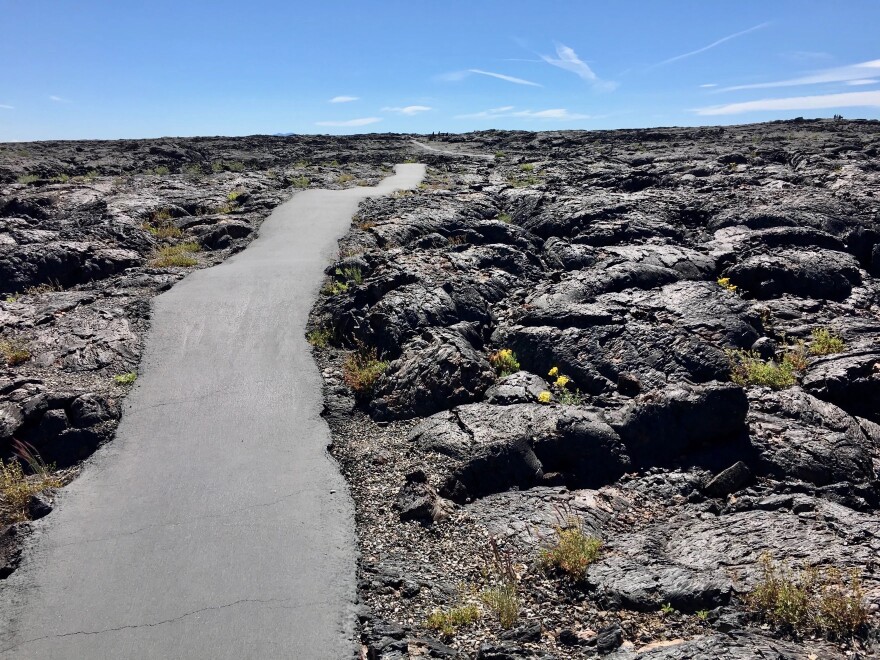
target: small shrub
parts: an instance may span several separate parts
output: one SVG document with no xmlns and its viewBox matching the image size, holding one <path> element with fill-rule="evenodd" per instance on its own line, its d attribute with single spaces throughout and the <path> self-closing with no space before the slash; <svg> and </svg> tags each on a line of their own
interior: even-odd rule
<svg viewBox="0 0 880 660">
<path fill-rule="evenodd" d="M 47 466 L 32 446 L 14 440 L 13 446 L 18 458 L 5 462 L 0 459 L 0 523 L 7 524 L 23 521 L 29 519 L 28 504 L 31 497 L 51 488 L 59 487 L 64 484 L 60 478 L 52 474 L 53 466 Z M 28 464 L 33 474 L 25 475 L 22 463 Z"/>
<path fill-rule="evenodd" d="M 226 169 L 231 172 L 241 172 L 245 170 L 245 166 L 242 162 L 238 161 L 232 161 L 224 163 Z"/>
<path fill-rule="evenodd" d="M 59 183 L 63 184 L 69 182 L 70 176 L 65 173 L 55 176 L 50 180 L 55 183 Z"/>
<path fill-rule="evenodd" d="M 425 624 L 428 629 L 434 630 L 446 637 L 452 637 L 457 631 L 461 627 L 472 624 L 478 620 L 481 616 L 480 610 L 476 605 L 470 604 L 465 604 L 446 610 L 435 610 L 428 618 Z"/>
<path fill-rule="evenodd" d="M 532 172 L 534 169 L 534 164 L 530 163 L 524 163 L 519 166 L 519 170 L 525 172 Z"/>
<path fill-rule="evenodd" d="M 519 371 L 520 365 L 515 354 L 511 349 L 503 348 L 490 355 L 489 360 L 490 364 L 494 367 L 499 376 L 504 377 Z"/>
<path fill-rule="evenodd" d="M 201 166 L 197 164 L 189 164 L 182 167 L 181 173 L 187 178 L 193 180 L 198 180 L 204 177 L 204 172 Z"/>
<path fill-rule="evenodd" d="M 31 352 L 24 343 L 14 339 L 10 340 L 0 340 L 0 352 L 8 366 L 16 366 L 28 361 L 31 357 Z"/>
<path fill-rule="evenodd" d="M 161 208 L 151 213 L 150 218 L 150 223 L 154 224 L 158 224 L 166 222 L 173 218 L 172 211 L 167 208 Z"/>
<path fill-rule="evenodd" d="M 518 620 L 520 608 L 520 603 L 516 583 L 505 581 L 498 585 L 484 590 L 480 594 L 480 600 L 497 615 L 501 627 L 507 629 L 512 628 Z"/>
<path fill-rule="evenodd" d="M 356 266 L 351 267 L 346 267 L 341 269 L 337 268 L 335 271 L 336 275 L 345 278 L 347 282 L 353 282 L 357 285 L 363 284 L 363 276 L 361 268 Z"/>
<path fill-rule="evenodd" d="M 137 376 L 136 372 L 127 372 L 127 373 L 113 376 L 113 379 L 116 384 L 125 386 L 133 384 L 136 380 Z"/>
<path fill-rule="evenodd" d="M 809 351 L 811 355 L 822 356 L 840 353 L 846 349 L 846 345 L 843 339 L 838 335 L 832 332 L 827 328 L 817 328 L 812 330 L 812 340 Z"/>
<path fill-rule="evenodd" d="M 697 610 L 695 614 L 699 620 L 703 622 L 708 621 L 710 613 L 710 610 Z"/>
<path fill-rule="evenodd" d="M 504 159 L 506 156 L 504 151 L 499 151 L 498 150 L 494 154 L 495 159 Z"/>
<path fill-rule="evenodd" d="M 58 281 L 54 281 L 50 279 L 50 281 L 28 287 L 23 291 L 27 295 L 39 295 L 47 293 L 62 291 L 63 288 Z"/>
<path fill-rule="evenodd" d="M 506 213 L 502 213 L 497 216 L 496 220 L 506 223 L 511 223 L 512 221 L 512 217 L 510 214 Z"/>
<path fill-rule="evenodd" d="M 318 348 L 325 348 L 329 346 L 333 338 L 334 333 L 330 328 L 324 327 L 320 327 L 306 333 L 306 338 L 309 344 Z"/>
<path fill-rule="evenodd" d="M 161 176 L 167 175 L 170 173 L 170 169 L 166 166 L 163 165 L 155 167 L 152 171 L 153 174 Z"/>
<path fill-rule="evenodd" d="M 559 571 L 576 580 L 584 579 L 588 567 L 598 559 L 601 553 L 602 543 L 600 539 L 588 535 L 584 532 L 582 523 L 577 519 L 570 519 L 567 527 L 557 526 L 556 531 L 557 539 L 554 545 L 549 548 L 542 550 L 540 558 L 542 564 L 545 568 Z"/>
<path fill-rule="evenodd" d="M 795 364 L 789 356 L 784 357 L 780 364 L 772 360 L 764 361 L 755 351 L 735 350 L 728 350 L 727 354 L 731 367 L 731 381 L 740 386 L 757 385 L 780 389 L 791 387 L 796 384 Z"/>
<path fill-rule="evenodd" d="M 350 174 L 345 173 L 340 175 L 337 179 L 337 183 L 344 184 L 354 180 L 354 176 Z"/>
<path fill-rule="evenodd" d="M 142 228 L 157 238 L 162 239 L 175 239 L 183 236 L 183 231 L 172 224 L 164 223 L 157 225 L 149 223 L 143 223 Z"/>
<path fill-rule="evenodd" d="M 378 353 L 375 348 L 371 349 L 360 343 L 357 349 L 348 355 L 343 364 L 343 380 L 359 397 L 368 398 L 372 393 L 378 381 L 388 368 L 389 362 L 378 359 Z"/>
<path fill-rule="evenodd" d="M 310 179 L 305 176 L 301 176 L 290 179 L 289 182 L 292 187 L 303 189 L 308 188 L 310 184 Z"/>
<path fill-rule="evenodd" d="M 242 191 L 231 191 L 227 196 L 227 200 L 230 202 L 236 202 L 237 199 L 242 195 Z"/>
<path fill-rule="evenodd" d="M 41 176 L 34 174 L 27 174 L 25 175 L 20 175 L 17 179 L 17 183 L 27 185 L 37 182 L 41 180 Z"/>
<path fill-rule="evenodd" d="M 858 575 L 853 571 L 846 580 L 839 569 L 832 567 L 820 574 L 819 569 L 806 567 L 794 573 L 777 567 L 766 553 L 760 559 L 762 577 L 745 600 L 747 607 L 761 620 L 781 630 L 798 634 L 817 633 L 833 639 L 841 639 L 864 632 L 868 622 L 868 616 L 864 595 Z"/>
<path fill-rule="evenodd" d="M 667 616 L 675 613 L 675 608 L 669 603 L 665 603 L 661 605 L 660 613 Z"/>
<path fill-rule="evenodd" d="M 197 243 L 189 242 L 168 246 L 164 246 L 158 250 L 151 262 L 154 267 L 188 267 L 197 265 L 199 262 L 191 254 L 200 251 L 200 247 Z"/>
</svg>

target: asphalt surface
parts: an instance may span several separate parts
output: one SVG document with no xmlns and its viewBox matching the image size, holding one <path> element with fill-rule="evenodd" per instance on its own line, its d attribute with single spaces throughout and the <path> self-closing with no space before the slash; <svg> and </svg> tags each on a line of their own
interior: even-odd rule
<svg viewBox="0 0 880 660">
<path fill-rule="evenodd" d="M 411 140 L 412 144 L 427 152 L 441 155 L 445 155 L 459 157 L 467 157 L 485 160 L 494 160 L 495 156 L 491 154 L 483 154 L 464 151 L 458 145 L 448 144 L 443 144 L 443 148 L 430 145 L 415 140 Z"/>
<path fill-rule="evenodd" d="M 353 604 L 356 595 L 353 508 L 344 480 L 325 451 L 331 436 L 321 415 L 321 378 L 302 334 L 327 266 L 361 199 L 417 186 L 424 174 L 424 165 L 401 165 L 378 187 L 332 191 L 304 191 L 276 209 L 261 227 L 259 238 L 245 250 L 216 267 L 195 272 L 156 299 L 139 378 L 128 399 L 116 439 L 93 456 L 78 479 L 62 491 L 56 511 L 36 524 L 19 569 L 0 587 L 0 658 L 52 660 L 158 658 L 346 660 L 352 656 Z"/>
</svg>

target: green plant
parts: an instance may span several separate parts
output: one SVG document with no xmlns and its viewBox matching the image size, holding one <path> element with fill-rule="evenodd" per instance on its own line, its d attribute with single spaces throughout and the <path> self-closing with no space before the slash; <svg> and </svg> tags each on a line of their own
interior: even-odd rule
<svg viewBox="0 0 880 660">
<path fill-rule="evenodd" d="M 0 340 L 0 352 L 8 366 L 16 366 L 22 364 L 31 358 L 31 353 L 26 344 L 16 339 Z"/>
<path fill-rule="evenodd" d="M 310 331 L 306 334 L 306 338 L 309 344 L 318 348 L 325 348 L 330 345 L 334 335 L 333 331 L 329 328 L 323 326 Z"/>
<path fill-rule="evenodd" d="M 337 268 L 335 272 L 336 274 L 344 277 L 348 282 L 353 282 L 357 285 L 363 284 L 363 276 L 361 268 L 356 266 L 351 267 L 346 267 L 341 269 Z"/>
<path fill-rule="evenodd" d="M 745 598 L 746 605 L 758 619 L 774 627 L 797 634 L 818 633 L 837 640 L 864 632 L 868 622 L 868 612 L 858 574 L 853 570 L 846 579 L 837 567 L 829 567 L 822 573 L 815 567 L 805 567 L 799 571 L 794 572 L 778 567 L 766 553 L 760 559 L 762 575 L 755 587 Z"/>
<path fill-rule="evenodd" d="M 495 369 L 499 376 L 504 377 L 519 371 L 520 365 L 515 354 L 511 349 L 503 348 L 489 355 L 489 362 Z"/>
<path fill-rule="evenodd" d="M 796 365 L 800 364 L 800 356 L 796 353 L 787 353 L 779 363 L 773 360 L 764 361 L 755 351 L 737 350 L 726 350 L 731 369 L 731 381 L 740 386 L 756 385 L 770 387 L 774 389 L 782 389 L 790 387 L 796 384 Z"/>
<path fill-rule="evenodd" d="M 532 172 L 534 169 L 534 164 L 530 163 L 524 163 L 519 165 L 519 170 L 525 172 Z"/>
<path fill-rule="evenodd" d="M 299 176 L 289 180 L 289 185 L 296 188 L 304 189 L 309 187 L 310 183 L 310 179 L 305 176 Z"/>
<path fill-rule="evenodd" d="M 39 295 L 47 293 L 61 291 L 63 288 L 57 280 L 54 281 L 50 279 L 50 281 L 28 287 L 23 291 L 27 295 Z"/>
<path fill-rule="evenodd" d="M 70 179 L 69 175 L 63 173 L 56 176 L 51 179 L 52 182 L 57 183 L 67 183 Z"/>
<path fill-rule="evenodd" d="M 567 526 L 558 525 L 555 530 L 557 538 L 555 544 L 541 551 L 540 557 L 541 563 L 546 569 L 559 571 L 576 580 L 583 579 L 589 566 L 599 558 L 602 546 L 601 540 L 585 533 L 582 521 L 575 517 L 570 517 Z"/>
<path fill-rule="evenodd" d="M 200 164 L 188 164 L 183 167 L 181 171 L 183 175 L 187 178 L 192 180 L 196 180 L 200 179 L 204 176 L 204 172 Z"/>
<path fill-rule="evenodd" d="M 661 605 L 661 609 L 660 610 L 663 615 L 667 616 L 675 613 L 675 609 L 670 603 L 666 603 Z"/>
<path fill-rule="evenodd" d="M 495 613 L 502 628 L 508 629 L 513 627 L 518 619 L 520 610 L 520 602 L 518 592 L 518 579 L 510 553 L 502 551 L 494 537 L 489 539 L 489 552 L 485 559 L 486 565 L 485 576 L 492 584 L 480 592 L 479 596 L 481 601 Z"/>
<path fill-rule="evenodd" d="M 343 363 L 343 380 L 354 392 L 359 397 L 368 398 L 373 392 L 376 385 L 389 366 L 389 362 L 378 359 L 378 351 L 374 348 L 370 348 L 359 342 L 356 349 L 347 356 Z"/>
<path fill-rule="evenodd" d="M 27 174 L 25 175 L 20 175 L 17 179 L 17 183 L 27 185 L 37 182 L 41 180 L 41 176 L 34 174 Z"/>
<path fill-rule="evenodd" d="M 17 440 L 12 443 L 17 458 L 6 462 L 0 460 L 0 523 L 9 524 L 29 519 L 28 504 L 31 497 L 51 488 L 63 486 L 63 481 L 52 473 L 54 468 L 45 464 L 33 447 Z M 30 467 L 32 474 L 28 475 L 24 473 L 22 462 Z"/>
<path fill-rule="evenodd" d="M 330 280 L 322 287 L 321 292 L 324 295 L 331 296 L 340 294 L 348 291 L 349 286 L 346 282 L 342 282 L 337 280 Z"/>
<path fill-rule="evenodd" d="M 495 151 L 494 155 L 495 159 L 504 159 L 506 156 L 504 151 Z"/>
<path fill-rule="evenodd" d="M 191 254 L 200 251 L 200 246 L 196 243 L 190 242 L 173 245 L 164 246 L 159 249 L 151 261 L 151 264 L 156 267 L 188 267 L 197 265 L 199 262 Z"/>
<path fill-rule="evenodd" d="M 116 384 L 125 386 L 133 384 L 137 378 L 137 373 L 132 371 L 122 374 L 113 376 L 113 379 Z"/>
<path fill-rule="evenodd" d="M 481 611 L 475 604 L 464 604 L 445 610 L 434 610 L 427 620 L 425 624 L 428 629 L 434 630 L 446 637 L 451 637 L 456 633 L 459 628 L 476 622 L 481 616 Z"/>
<path fill-rule="evenodd" d="M 355 178 L 352 174 L 344 173 L 339 175 L 337 179 L 337 183 L 344 184 L 355 179 Z"/>
<path fill-rule="evenodd" d="M 506 223 L 511 223 L 512 221 L 512 217 L 509 213 L 503 212 L 498 215 L 496 219 L 499 221 Z"/>
<path fill-rule="evenodd" d="M 13 295 L 5 297 L 5 301 L 7 303 L 14 303 L 18 301 L 19 295 Z"/>
<path fill-rule="evenodd" d="M 814 328 L 811 333 L 812 339 L 809 350 L 811 355 L 822 356 L 834 354 L 843 352 L 846 348 L 846 344 L 842 338 L 827 328 Z"/>
<path fill-rule="evenodd" d="M 150 223 L 161 223 L 172 219 L 173 215 L 171 210 L 167 208 L 161 208 L 157 210 L 152 212 L 150 216 Z"/>
<path fill-rule="evenodd" d="M 227 194 L 227 200 L 230 202 L 236 202 L 236 201 L 243 193 L 240 191 L 235 190 Z"/>
<path fill-rule="evenodd" d="M 710 610 L 697 610 L 695 614 L 699 620 L 703 622 L 708 621 L 710 613 Z"/>
<path fill-rule="evenodd" d="M 167 166 L 161 165 L 153 169 L 150 173 L 161 176 L 167 175 L 170 173 L 170 169 Z"/>
</svg>

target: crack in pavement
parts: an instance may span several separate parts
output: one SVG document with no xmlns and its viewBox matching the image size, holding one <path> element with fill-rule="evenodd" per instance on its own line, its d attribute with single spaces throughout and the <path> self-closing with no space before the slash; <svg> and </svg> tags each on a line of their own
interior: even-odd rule
<svg viewBox="0 0 880 660">
<path fill-rule="evenodd" d="M 32 643 L 51 638 L 62 638 L 83 635 L 87 636 L 104 634 L 110 632 L 118 632 L 122 630 L 155 627 L 175 622 L 203 612 L 216 611 L 243 604 L 264 604 L 288 602 L 292 599 L 241 599 L 225 604 L 200 608 L 175 617 L 151 623 L 132 624 L 92 631 L 77 631 L 43 636 L 26 640 L 12 646 L 0 649 L 0 654 L 15 650 Z M 325 601 L 315 601 L 317 602 L 302 603 L 295 606 L 283 606 L 279 609 L 299 609 L 303 607 L 308 607 L 323 603 Z M 9 635 L 14 635 L 19 631 L 10 631 Z"/>
</svg>

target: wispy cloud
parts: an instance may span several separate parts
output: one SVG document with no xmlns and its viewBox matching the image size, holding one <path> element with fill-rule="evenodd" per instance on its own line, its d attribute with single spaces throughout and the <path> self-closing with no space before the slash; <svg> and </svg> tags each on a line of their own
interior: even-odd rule
<svg viewBox="0 0 880 660">
<path fill-rule="evenodd" d="M 503 74 L 477 69 L 469 69 L 468 73 L 478 74 L 491 77 L 516 84 L 529 86 L 542 87 L 539 83 Z"/>
<path fill-rule="evenodd" d="M 699 87 L 704 88 L 713 88 L 719 86 L 715 83 L 705 83 L 707 84 L 703 84 L 699 85 Z"/>
<path fill-rule="evenodd" d="M 15 109 L 14 108 L 14 106 L 5 104 L 0 104 L 0 109 L 11 110 Z"/>
<path fill-rule="evenodd" d="M 561 108 L 541 110 L 536 111 L 532 110 L 516 110 L 514 106 L 504 106 L 475 113 L 464 114 L 456 116 L 456 119 L 492 119 L 509 117 L 518 118 L 549 120 L 583 120 L 593 118 L 589 115 L 570 112 L 566 109 Z"/>
<path fill-rule="evenodd" d="M 328 101 L 331 103 L 345 103 L 357 101 L 361 97 L 349 96 L 342 95 L 340 96 L 335 96 Z"/>
<path fill-rule="evenodd" d="M 699 115 L 729 115 L 757 111 L 807 110 L 850 107 L 880 107 L 880 91 L 870 91 L 868 92 L 856 92 L 759 100 L 706 107 L 695 109 L 694 112 Z"/>
<path fill-rule="evenodd" d="M 856 80 L 852 80 L 846 81 L 845 85 L 852 86 L 862 86 L 875 84 L 880 83 L 880 79 L 858 79 Z"/>
<path fill-rule="evenodd" d="M 53 95 L 49 95 L 48 99 L 54 102 L 63 103 L 69 103 L 72 102 L 68 99 L 59 96 Z"/>
<path fill-rule="evenodd" d="M 556 57 L 541 55 L 541 59 L 547 63 L 573 73 L 591 84 L 596 89 L 604 91 L 611 91 L 617 87 L 617 83 L 610 81 L 601 80 L 589 66 L 579 58 L 573 49 L 563 44 L 557 44 L 556 49 Z"/>
<path fill-rule="evenodd" d="M 404 115 L 410 116 L 425 112 L 432 110 L 432 108 L 428 106 L 418 105 L 409 105 L 411 106 L 399 107 L 386 107 L 382 108 L 382 112 L 392 112 Z"/>
<path fill-rule="evenodd" d="M 502 80 L 516 84 L 539 87 L 543 87 L 540 84 L 527 80 L 503 74 L 477 69 L 467 69 L 469 70 L 454 71 L 441 74 L 434 78 L 444 82 L 457 82 L 465 79 L 475 74 L 487 76 Z"/>
<path fill-rule="evenodd" d="M 731 91 L 753 89 L 763 89 L 809 85 L 829 83 L 846 82 L 857 80 L 867 80 L 880 74 L 880 59 L 850 65 L 821 70 L 809 75 L 793 78 L 763 83 L 758 83 L 732 86 L 724 88 L 718 91 Z"/>
<path fill-rule="evenodd" d="M 648 68 L 649 70 L 691 57 L 700 54 L 718 46 L 726 42 L 758 30 L 763 29 L 769 26 L 770 22 L 765 22 L 752 27 L 729 35 L 719 39 L 705 46 L 667 59 L 657 63 Z"/>
<path fill-rule="evenodd" d="M 347 120 L 329 121 L 321 121 L 315 122 L 317 126 L 338 127 L 355 127 L 369 125 L 382 121 L 382 119 L 378 117 L 365 117 L 363 118 L 359 118 Z"/>
</svg>

